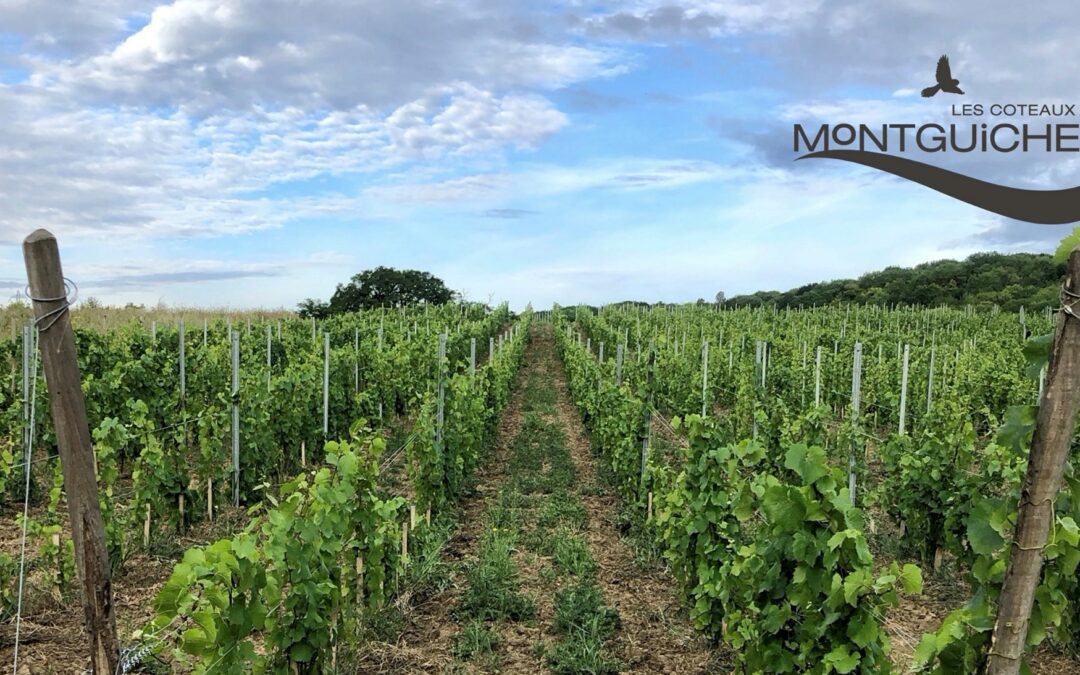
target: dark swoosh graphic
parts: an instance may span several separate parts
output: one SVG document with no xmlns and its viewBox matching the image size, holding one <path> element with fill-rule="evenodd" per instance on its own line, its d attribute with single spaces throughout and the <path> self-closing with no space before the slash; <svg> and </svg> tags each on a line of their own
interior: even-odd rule
<svg viewBox="0 0 1080 675">
<path fill-rule="evenodd" d="M 945 169 L 903 157 L 859 150 L 830 150 L 810 153 L 796 159 L 825 158 L 842 160 L 874 168 L 923 185 L 951 197 L 1006 217 L 1039 224 L 1062 224 L 1080 221 L 1080 186 L 1058 190 L 1031 190 L 1005 186 L 977 179 Z"/>
</svg>

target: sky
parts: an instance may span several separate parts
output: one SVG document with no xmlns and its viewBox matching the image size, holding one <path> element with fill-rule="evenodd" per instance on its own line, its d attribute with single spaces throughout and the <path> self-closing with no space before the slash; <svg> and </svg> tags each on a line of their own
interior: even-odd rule
<svg viewBox="0 0 1080 675">
<path fill-rule="evenodd" d="M 873 4 L 857 0 L 656 0 L 543 2 L 531 0 L 0 0 L 0 302 L 13 298 L 26 284 L 20 242 L 41 226 L 58 236 L 66 274 L 80 286 L 80 295 L 109 303 L 288 308 L 307 297 L 327 299 L 339 282 L 376 265 L 429 270 L 471 300 L 541 307 L 626 300 L 677 301 L 776 289 L 981 251 L 1048 251 L 1072 228 L 1010 221 L 891 176 L 836 161 L 794 162 L 792 123 L 948 121 L 955 96 L 920 97 L 941 54 L 948 54 L 969 103 L 1074 103 L 1080 99 L 1078 22 L 1073 2 L 1050 0 L 1028 8 L 1012 2 L 909 0 Z M 986 180 L 1043 190 L 1080 185 L 1080 158 L 1034 154 L 1020 157 L 944 157 L 934 162 Z"/>
</svg>

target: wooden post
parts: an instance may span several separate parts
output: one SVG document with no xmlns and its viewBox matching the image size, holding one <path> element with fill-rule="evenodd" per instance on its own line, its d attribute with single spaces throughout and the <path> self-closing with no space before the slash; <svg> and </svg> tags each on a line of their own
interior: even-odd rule
<svg viewBox="0 0 1080 675">
<path fill-rule="evenodd" d="M 151 524 L 151 504 L 146 502 L 145 507 L 144 525 L 143 532 L 144 547 L 149 549 Z"/>
<path fill-rule="evenodd" d="M 1029 456 L 1026 476 L 1023 484 L 1012 548 L 1001 592 L 986 671 L 987 675 L 1014 675 L 1019 672 L 1027 636 L 1035 592 L 1040 579 L 1044 548 L 1054 519 L 1054 500 L 1060 489 L 1080 402 L 1080 322 L 1075 309 L 1080 288 L 1080 249 L 1073 249 L 1068 260 L 1062 296 L 1063 308 L 1058 312 L 1044 395 L 1039 408 Z"/>
<path fill-rule="evenodd" d="M 38 229 L 25 239 L 23 249 L 34 313 L 41 332 L 38 338 L 62 468 L 63 479 L 82 593 L 85 622 L 90 641 L 90 659 L 93 672 L 100 675 L 118 672 L 119 652 L 112 595 L 111 572 L 94 468 L 94 457 L 84 401 L 64 278 L 56 238 L 46 230 Z"/>
</svg>

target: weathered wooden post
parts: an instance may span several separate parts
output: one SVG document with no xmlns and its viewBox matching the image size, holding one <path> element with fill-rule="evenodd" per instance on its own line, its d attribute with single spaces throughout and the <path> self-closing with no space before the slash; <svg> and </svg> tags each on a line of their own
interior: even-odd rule
<svg viewBox="0 0 1080 675">
<path fill-rule="evenodd" d="M 1036 589 L 1040 580 L 1043 554 L 1054 518 L 1054 500 L 1060 489 L 1080 402 L 1080 319 L 1075 308 L 1080 300 L 1080 247 L 1070 252 L 1062 294 L 1062 308 L 1057 317 L 1053 344 L 1048 366 L 1045 389 L 1039 408 L 1029 456 L 1026 476 L 1023 484 L 1011 552 L 1001 592 L 986 671 L 987 675 L 1014 675 L 1020 671 Z"/>
<path fill-rule="evenodd" d="M 99 675 L 118 672 L 119 651 L 112 598 L 111 572 L 99 502 L 91 438 L 86 412 L 65 284 L 56 239 L 47 230 L 39 229 L 25 239 L 23 249 L 35 317 L 40 330 L 39 343 L 61 463 L 77 566 L 82 587 L 82 598 L 87 631 L 90 639 L 90 658 L 93 671 Z"/>
</svg>

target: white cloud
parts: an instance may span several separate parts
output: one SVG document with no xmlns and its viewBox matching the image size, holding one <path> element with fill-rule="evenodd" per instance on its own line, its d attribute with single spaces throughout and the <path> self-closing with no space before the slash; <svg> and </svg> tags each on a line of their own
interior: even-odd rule
<svg viewBox="0 0 1080 675">
<path fill-rule="evenodd" d="M 523 164 L 520 169 L 495 173 L 479 174 L 425 182 L 407 183 L 369 188 L 364 193 L 364 201 L 387 201 L 405 204 L 419 204 L 445 202 L 469 202 L 495 204 L 517 199 L 537 200 L 598 189 L 626 192 L 671 189 L 700 183 L 747 178 L 752 175 L 760 175 L 758 169 L 747 167 L 733 167 L 700 160 L 659 160 L 647 158 L 614 158 L 574 165 Z"/>
<path fill-rule="evenodd" d="M 102 47 L 116 41 L 127 32 L 128 20 L 148 13 L 158 2 L 154 0 L 0 0 L 0 26 L 5 33 L 22 37 L 24 50 L 29 54 L 46 52 L 59 55 L 63 58 L 75 58 L 99 51 Z"/>
<path fill-rule="evenodd" d="M 159 237 L 216 235 L 277 226 L 312 214 L 362 209 L 355 198 L 362 176 L 396 167 L 431 165 L 535 148 L 570 122 L 542 93 L 550 89 L 621 71 L 620 53 L 527 28 L 513 4 L 480 0 L 433 5 L 425 0 L 328 0 L 314 7 L 285 0 L 180 0 L 156 7 L 134 0 L 86 0 L 70 5 L 50 1 L 0 0 L 0 23 L 21 36 L 19 63 L 30 71 L 28 82 L 0 86 L 0 195 L 0 242 L 12 242 L 43 223 L 62 233 L 100 235 L 107 232 Z M 309 186 L 289 196 L 275 194 L 275 186 L 301 182 Z"/>
<path fill-rule="evenodd" d="M 578 25 L 590 36 L 615 39 L 648 40 L 713 37 L 748 32 L 783 33 L 818 10 L 823 3 L 819 0 L 635 0 L 630 2 L 604 2 L 590 6 L 586 12 L 576 17 Z"/>
<path fill-rule="evenodd" d="M 253 104 L 345 109 L 362 104 L 380 110 L 396 108 L 455 82 L 490 91 L 503 91 L 514 88 L 558 88 L 589 78 L 619 72 L 618 54 L 608 49 L 545 41 L 540 33 L 513 30 L 520 21 L 511 4 L 476 0 L 433 4 L 424 0 L 327 1 L 314 6 L 289 0 L 180 0 L 155 8 L 148 24 L 118 45 L 86 59 L 40 62 L 33 82 L 96 100 L 158 106 L 186 106 L 201 110 L 239 109 Z"/>
<path fill-rule="evenodd" d="M 448 156 L 464 156 L 534 146 L 566 124 L 566 118 L 543 99 L 526 95 L 497 96 L 471 87 L 447 90 L 382 116 L 365 107 L 327 112 L 290 108 L 275 110 L 255 108 L 244 113 L 200 118 L 180 110 L 161 116 L 136 109 L 69 108 L 51 94 L 0 86 L 0 173 L 6 177 L 0 187 L 5 209 L 0 214 L 0 241 L 14 241 L 43 223 L 65 233 L 191 236 L 231 233 L 277 226 L 312 213 L 356 210 L 357 204 L 348 192 L 329 191 L 297 197 L 270 197 L 262 192 L 278 184 L 383 169 L 412 160 L 438 161 Z"/>
</svg>

